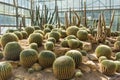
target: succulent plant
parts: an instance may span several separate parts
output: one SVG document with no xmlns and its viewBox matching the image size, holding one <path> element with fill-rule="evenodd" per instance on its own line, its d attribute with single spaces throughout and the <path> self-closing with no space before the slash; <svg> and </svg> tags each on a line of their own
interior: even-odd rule
<svg viewBox="0 0 120 80">
<path fill-rule="evenodd" d="M 117 68 L 115 63 L 113 62 L 115 61 L 109 60 L 103 60 L 101 63 L 101 64 L 100 68 L 102 73 L 109 76 L 114 75 L 116 71 L 116 67 Z"/>
<path fill-rule="evenodd" d="M 32 65 L 32 67 L 34 70 L 35 71 L 39 71 L 43 68 L 37 63 L 36 63 Z"/>
<path fill-rule="evenodd" d="M 21 51 L 22 51 L 22 48 L 18 42 L 10 42 L 8 43 L 7 43 L 4 49 L 3 54 L 6 60 L 13 60 L 14 61 L 19 60 L 19 56 Z"/>
<path fill-rule="evenodd" d="M 3 53 L 4 52 L 0 51 L 0 61 L 3 57 Z"/>
<path fill-rule="evenodd" d="M 115 55 L 116 60 L 120 60 L 120 52 L 117 52 Z"/>
<path fill-rule="evenodd" d="M 73 59 L 75 63 L 76 68 L 79 67 L 82 62 L 82 56 L 81 52 L 80 52 L 77 50 L 70 50 L 65 53 L 66 56 L 70 56 L 72 59 L 73 57 Z"/>
<path fill-rule="evenodd" d="M 99 62 L 100 64 L 103 60 L 107 60 L 107 58 L 105 56 L 101 56 L 101 58 L 100 56 L 98 60 Z"/>
<path fill-rule="evenodd" d="M 44 45 L 44 49 L 47 50 L 51 50 L 51 52 L 54 48 L 54 43 L 50 41 L 47 41 Z"/>
<path fill-rule="evenodd" d="M 71 79 L 73 76 L 75 72 L 75 63 L 73 59 L 71 57 L 67 56 L 63 56 L 59 57 L 54 61 L 53 66 L 53 72 L 56 78 L 59 79 Z"/>
<path fill-rule="evenodd" d="M 114 62 L 116 65 L 116 72 L 120 73 L 120 61 L 114 61 Z"/>
<path fill-rule="evenodd" d="M 43 32 L 44 30 L 44 34 L 51 32 L 52 31 L 48 28 L 44 28 Z"/>
<path fill-rule="evenodd" d="M 60 33 L 61 38 L 65 38 L 67 35 L 65 30 L 61 30 L 59 31 Z"/>
<path fill-rule="evenodd" d="M 82 77 L 83 75 L 83 74 L 80 70 L 75 73 L 75 77 Z"/>
<path fill-rule="evenodd" d="M 33 49 L 37 51 L 38 52 L 39 52 L 38 45 L 36 43 L 32 43 L 29 45 L 30 49 Z"/>
<path fill-rule="evenodd" d="M 44 32 L 41 30 L 35 30 L 34 33 L 39 33 L 43 35 L 44 35 Z"/>
<path fill-rule="evenodd" d="M 48 35 L 48 39 L 49 37 L 53 37 L 57 40 L 55 41 L 58 42 L 60 38 L 60 36 L 59 32 L 55 31 L 54 31 L 50 32 L 50 34 Z"/>
<path fill-rule="evenodd" d="M 65 39 L 69 40 L 70 39 L 76 39 L 76 36 L 74 35 L 70 35 L 65 38 Z"/>
<path fill-rule="evenodd" d="M 45 23 L 44 28 L 49 28 L 51 30 L 55 27 L 51 24 L 46 24 Z"/>
<path fill-rule="evenodd" d="M 118 51 L 120 50 L 120 41 L 116 41 L 114 44 L 114 49 Z"/>
<path fill-rule="evenodd" d="M 25 49 L 27 50 L 23 50 L 20 54 L 20 63 L 23 67 L 27 68 L 31 67 L 34 63 L 36 63 L 38 59 L 38 55 L 37 51 L 36 51 L 33 49 Z"/>
<path fill-rule="evenodd" d="M 0 80 L 6 80 L 10 79 L 10 78 L 12 75 L 12 65 L 10 63 L 6 62 L 0 62 Z"/>
<path fill-rule="evenodd" d="M 33 43 L 37 43 L 38 47 L 42 46 L 43 38 L 43 36 L 41 34 L 37 33 L 32 33 L 32 35 L 31 33 L 28 39 L 28 40 L 30 44 Z"/>
<path fill-rule="evenodd" d="M 34 26 L 35 31 L 36 30 L 40 30 L 40 27 L 38 26 Z"/>
<path fill-rule="evenodd" d="M 71 49 L 75 49 L 79 47 L 79 40 L 75 39 L 72 39 L 68 40 L 68 45 Z"/>
<path fill-rule="evenodd" d="M 1 44 L 3 48 L 4 48 L 7 43 L 9 42 L 18 41 L 18 38 L 15 34 L 11 33 L 7 33 L 3 34 L 3 36 L 1 38 Z"/>
<path fill-rule="evenodd" d="M 34 31 L 34 27 L 25 27 L 25 30 L 28 34 L 29 35 L 33 33 Z"/>
<path fill-rule="evenodd" d="M 26 31 L 21 31 L 22 35 L 23 35 L 23 39 L 27 39 L 28 37 L 28 35 Z"/>
<path fill-rule="evenodd" d="M 76 37 L 77 31 L 80 29 L 76 26 L 71 26 L 66 29 L 66 34 L 69 35 L 75 35 Z"/>
<path fill-rule="evenodd" d="M 86 41 L 88 38 L 88 32 L 85 30 L 79 30 L 77 33 L 77 37 L 79 40 Z"/>
<path fill-rule="evenodd" d="M 104 56 L 108 58 L 108 59 L 111 58 L 112 52 L 111 48 L 109 46 L 105 45 L 99 45 L 95 50 L 96 55 L 99 59 L 100 56 Z"/>
<path fill-rule="evenodd" d="M 14 34 L 19 38 L 17 39 L 22 40 L 23 38 L 23 36 L 21 32 L 19 31 L 15 31 Z"/>
<path fill-rule="evenodd" d="M 62 47 L 69 47 L 68 42 L 68 40 L 64 39 L 66 40 L 64 40 L 60 43 Z"/>
<path fill-rule="evenodd" d="M 56 39 L 54 37 L 50 37 L 46 40 L 49 41 L 50 41 L 54 43 L 55 44 L 56 43 Z"/>
<path fill-rule="evenodd" d="M 87 51 L 83 50 L 79 51 L 81 52 L 82 56 L 86 56 L 88 54 Z"/>
<path fill-rule="evenodd" d="M 38 56 L 38 61 L 39 63 L 43 68 L 50 67 L 52 66 L 54 61 L 56 58 L 55 53 L 51 51 L 47 50 L 44 50 L 40 52 Z"/>
<path fill-rule="evenodd" d="M 30 74 L 34 72 L 34 69 L 33 68 L 29 68 L 28 71 Z"/>
<path fill-rule="evenodd" d="M 120 41 L 120 36 L 118 36 L 116 40 L 119 41 Z"/>
</svg>

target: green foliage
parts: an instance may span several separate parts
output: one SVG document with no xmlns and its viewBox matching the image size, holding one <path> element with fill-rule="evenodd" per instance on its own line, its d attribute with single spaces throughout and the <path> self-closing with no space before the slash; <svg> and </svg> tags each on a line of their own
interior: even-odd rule
<svg viewBox="0 0 120 80">
<path fill-rule="evenodd" d="M 38 59 L 38 55 L 37 51 L 36 51 L 33 49 L 25 49 L 27 50 L 23 50 L 20 54 L 20 63 L 23 67 L 27 68 L 31 67 L 34 63 L 36 63 Z"/>
<path fill-rule="evenodd" d="M 18 38 L 15 34 L 11 33 L 6 33 L 2 35 L 1 40 L 1 44 L 3 48 L 4 48 L 7 43 L 9 42 L 18 41 Z"/>
<path fill-rule="evenodd" d="M 69 35 L 75 35 L 76 37 L 76 34 L 79 29 L 77 26 L 71 26 L 66 29 L 66 34 Z"/>
<path fill-rule="evenodd" d="M 116 70 L 116 63 L 115 65 L 114 61 L 110 60 L 104 60 L 101 62 L 101 66 L 100 67 L 103 74 L 110 76 L 115 74 Z"/>
<path fill-rule="evenodd" d="M 33 33 L 34 31 L 34 27 L 25 27 L 25 30 L 28 34 L 29 35 Z"/>
<path fill-rule="evenodd" d="M 10 79 L 10 78 L 12 75 L 12 65 L 10 63 L 6 62 L 0 62 L 0 80 L 6 80 Z"/>
<path fill-rule="evenodd" d="M 71 79 L 73 77 L 75 70 L 75 65 L 74 61 L 71 57 L 67 56 L 62 56 L 60 57 L 59 57 L 54 61 L 53 66 L 53 72 L 56 78 L 59 79 L 65 79 L 63 80 L 67 79 Z"/>
<path fill-rule="evenodd" d="M 86 41 L 88 38 L 88 32 L 85 30 L 79 30 L 77 33 L 77 37 L 79 40 Z"/>
<path fill-rule="evenodd" d="M 30 35 L 28 39 L 30 45 L 32 43 L 37 43 L 38 47 L 42 46 L 43 38 L 43 36 L 41 34 L 37 33 L 34 33 L 30 34 Z"/>
<path fill-rule="evenodd" d="M 109 46 L 105 45 L 99 45 L 95 50 L 96 55 L 99 59 L 100 56 L 104 56 L 108 58 L 108 59 L 111 58 L 112 52 L 111 48 Z"/>
<path fill-rule="evenodd" d="M 15 60 L 13 61 L 19 60 L 19 56 L 21 51 L 22 51 L 22 49 L 19 43 L 17 42 L 11 42 L 7 43 L 4 49 L 3 54 L 6 60 Z"/>
<path fill-rule="evenodd" d="M 81 52 L 80 52 L 77 50 L 70 50 L 65 53 L 66 56 L 70 56 L 72 59 L 73 57 L 73 59 L 75 63 L 76 68 L 79 67 L 82 62 L 82 56 Z"/>
<path fill-rule="evenodd" d="M 54 61 L 56 58 L 55 53 L 51 52 L 53 51 L 46 50 L 44 50 L 40 52 L 38 56 L 38 61 L 39 63 L 43 68 L 50 67 L 52 66 Z"/>
</svg>

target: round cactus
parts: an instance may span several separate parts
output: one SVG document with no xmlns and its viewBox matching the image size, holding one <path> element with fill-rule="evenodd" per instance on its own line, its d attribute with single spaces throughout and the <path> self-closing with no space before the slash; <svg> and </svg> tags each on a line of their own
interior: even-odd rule
<svg viewBox="0 0 120 80">
<path fill-rule="evenodd" d="M 27 39 L 28 37 L 28 35 L 26 31 L 21 31 L 22 35 L 23 35 L 23 39 Z"/>
<path fill-rule="evenodd" d="M 53 37 L 57 40 L 55 41 L 58 42 L 60 38 L 60 34 L 56 31 L 51 31 L 53 32 L 50 32 L 49 36 L 48 34 L 48 39 L 49 37 Z"/>
<path fill-rule="evenodd" d="M 116 60 L 120 60 L 120 52 L 117 52 L 115 55 Z"/>
<path fill-rule="evenodd" d="M 15 60 L 13 61 L 19 60 L 19 56 L 21 51 L 22 51 L 22 49 L 19 43 L 17 42 L 11 42 L 7 43 L 4 49 L 3 54 L 6 60 Z"/>
<path fill-rule="evenodd" d="M 33 68 L 29 68 L 28 71 L 30 74 L 34 72 L 34 69 Z"/>
<path fill-rule="evenodd" d="M 34 33 L 39 33 L 43 35 L 44 35 L 44 32 L 41 30 L 35 30 Z"/>
<path fill-rule="evenodd" d="M 38 26 L 34 26 L 35 31 L 36 30 L 40 30 L 40 27 Z"/>
<path fill-rule="evenodd" d="M 7 29 L 6 33 L 12 33 L 16 30 L 13 29 Z"/>
<path fill-rule="evenodd" d="M 114 61 L 114 62 L 116 65 L 116 72 L 120 73 L 120 61 Z"/>
<path fill-rule="evenodd" d="M 49 28 L 51 30 L 55 27 L 51 24 L 46 24 L 45 23 L 44 28 Z"/>
<path fill-rule="evenodd" d="M 12 75 L 12 65 L 10 63 L 6 62 L 0 62 L 0 80 L 6 80 L 10 79 L 10 78 Z"/>
<path fill-rule="evenodd" d="M 69 35 L 75 35 L 76 37 L 77 31 L 80 29 L 76 26 L 71 26 L 66 29 L 66 34 Z"/>
<path fill-rule="evenodd" d="M 79 67 L 82 62 L 82 56 L 81 52 L 80 52 L 76 50 L 70 50 L 66 52 L 65 55 L 70 56 L 72 59 L 73 57 L 73 59 L 75 62 L 75 66 L 78 67 Z"/>
<path fill-rule="evenodd" d="M 120 50 L 120 41 L 116 41 L 114 44 L 114 49 L 116 50 Z"/>
<path fill-rule="evenodd" d="M 102 73 L 109 76 L 114 75 L 116 71 L 116 63 L 115 65 L 114 61 L 110 60 L 103 60 L 101 63 L 101 64 L 100 68 Z"/>
<path fill-rule="evenodd" d="M 69 47 L 68 42 L 68 40 L 64 40 L 60 43 L 62 47 Z"/>
<path fill-rule="evenodd" d="M 88 38 L 88 32 L 85 30 L 79 30 L 77 33 L 77 37 L 79 40 L 86 41 Z"/>
<path fill-rule="evenodd" d="M 108 58 L 108 59 L 111 58 L 112 52 L 111 48 L 109 46 L 105 45 L 99 45 L 95 50 L 96 55 L 99 59 L 100 56 L 104 56 Z"/>
<path fill-rule="evenodd" d="M 44 34 L 51 32 L 52 31 L 48 28 L 46 28 L 42 31 L 44 31 Z"/>
<path fill-rule="evenodd" d="M 18 41 L 18 38 L 15 34 L 11 33 L 5 33 L 7 34 L 3 34 L 3 36 L 1 38 L 1 44 L 3 48 L 4 48 L 7 43 L 9 42 Z"/>
<path fill-rule="evenodd" d="M 34 33 L 30 34 L 30 35 L 28 39 L 29 43 L 37 43 L 38 47 L 42 46 L 43 38 L 43 36 L 39 33 Z"/>
<path fill-rule="evenodd" d="M 0 50 L 0 59 L 2 59 L 3 58 L 3 54 Z"/>
<path fill-rule="evenodd" d="M 54 61 L 56 58 L 55 53 L 51 52 L 53 51 L 46 50 L 44 50 L 40 52 L 38 56 L 38 61 L 39 63 L 43 68 L 50 67 L 52 66 Z"/>
<path fill-rule="evenodd" d="M 33 33 L 34 31 L 34 27 L 25 27 L 25 30 L 28 34 L 29 35 Z"/>
<path fill-rule="evenodd" d="M 61 30 L 59 31 L 60 33 L 61 38 L 65 38 L 67 35 L 65 30 Z"/>
<path fill-rule="evenodd" d="M 120 36 L 118 36 L 116 40 L 119 41 L 120 41 Z"/>
<path fill-rule="evenodd" d="M 72 35 L 70 35 L 65 38 L 65 39 L 69 40 L 70 39 L 76 39 L 76 36 Z"/>
<path fill-rule="evenodd" d="M 54 48 L 54 43 L 50 41 L 47 41 L 44 45 L 44 49 L 49 50 L 51 50 L 51 52 Z"/>
<path fill-rule="evenodd" d="M 29 47 L 31 48 L 29 49 L 33 49 L 37 51 L 38 52 L 39 52 L 38 45 L 35 43 L 31 43 Z"/>
<path fill-rule="evenodd" d="M 70 39 L 69 41 L 68 39 L 68 44 L 71 49 L 75 49 L 79 47 L 79 40 L 74 39 Z"/>
<path fill-rule="evenodd" d="M 53 72 L 56 77 L 56 78 L 61 79 L 71 79 L 73 76 L 75 72 L 75 65 L 74 61 L 71 57 L 67 56 L 62 56 L 60 57 L 59 57 L 54 61 L 53 66 Z"/>
<path fill-rule="evenodd" d="M 27 50 L 23 50 L 20 54 L 20 63 L 22 66 L 27 68 L 30 67 L 35 63 L 36 63 L 36 62 L 38 59 L 38 55 L 37 51 L 36 51 L 32 49 L 25 49 Z"/>
<path fill-rule="evenodd" d="M 108 59 L 104 56 L 100 56 L 102 57 L 99 57 L 98 61 L 101 63 L 103 60 L 107 60 Z"/>
<path fill-rule="evenodd" d="M 54 43 L 55 44 L 56 43 L 56 39 L 54 37 L 50 37 L 46 40 L 49 41 L 50 41 Z"/>
<path fill-rule="evenodd" d="M 17 39 L 22 40 L 23 38 L 23 36 L 21 32 L 19 31 L 15 31 L 14 34 L 19 38 Z"/>
</svg>

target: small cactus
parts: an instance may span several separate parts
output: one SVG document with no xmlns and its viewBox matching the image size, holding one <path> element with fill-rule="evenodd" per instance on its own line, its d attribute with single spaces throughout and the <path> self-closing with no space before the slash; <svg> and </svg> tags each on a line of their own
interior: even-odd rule
<svg viewBox="0 0 120 80">
<path fill-rule="evenodd" d="M 76 36 L 74 35 L 70 35 L 65 38 L 65 39 L 69 40 L 70 39 L 76 39 Z"/>
<path fill-rule="evenodd" d="M 35 43 L 31 43 L 29 47 L 31 48 L 29 49 L 33 49 L 37 51 L 38 52 L 39 52 L 38 45 Z"/>
<path fill-rule="evenodd" d="M 71 26 L 66 29 L 66 34 L 69 35 L 75 35 L 76 37 L 77 31 L 80 29 L 76 26 Z"/>
<path fill-rule="evenodd" d="M 55 44 L 56 43 L 56 39 L 54 37 L 50 37 L 46 40 L 49 41 L 50 41 L 54 43 Z"/>
<path fill-rule="evenodd" d="M 105 56 L 101 56 L 101 58 L 100 56 L 98 60 L 99 62 L 100 64 L 103 60 L 107 60 L 107 58 Z"/>
<path fill-rule="evenodd" d="M 59 32 L 55 31 L 54 31 L 50 32 L 50 33 L 48 37 L 49 39 L 49 37 L 53 37 L 57 40 L 55 41 L 58 42 L 60 38 L 60 36 Z"/>
<path fill-rule="evenodd" d="M 0 61 L 3 57 L 3 54 L 0 50 Z"/>
<path fill-rule="evenodd" d="M 120 41 L 116 41 L 114 44 L 114 49 L 118 51 L 120 50 Z"/>
<path fill-rule="evenodd" d="M 44 35 L 44 32 L 41 30 L 35 30 L 34 33 L 39 33 L 43 35 Z"/>
<path fill-rule="evenodd" d="M 17 39 L 22 40 L 23 38 L 23 36 L 21 32 L 19 31 L 15 31 L 14 34 L 19 38 Z"/>
<path fill-rule="evenodd" d="M 75 39 L 70 39 L 69 41 L 68 39 L 68 44 L 71 49 L 75 49 L 79 47 L 79 40 Z"/>
<path fill-rule="evenodd" d="M 28 34 L 29 35 L 33 33 L 34 31 L 34 27 L 25 27 L 25 30 Z"/>
<path fill-rule="evenodd" d="M 86 41 L 88 38 L 88 32 L 85 30 L 79 30 L 77 33 L 77 37 L 79 40 Z"/>
<path fill-rule="evenodd" d="M 21 31 L 22 35 L 23 35 L 23 39 L 27 39 L 28 37 L 28 33 L 25 31 Z"/>
<path fill-rule="evenodd" d="M 51 52 L 54 48 L 54 43 L 49 41 L 47 41 L 44 45 L 44 49 L 47 50 L 51 50 Z"/>
<path fill-rule="evenodd" d="M 116 60 L 120 60 L 120 52 L 117 52 L 115 55 Z"/>
<path fill-rule="evenodd" d="M 116 65 L 116 72 L 120 73 L 120 61 L 114 61 L 114 62 Z"/>
<path fill-rule="evenodd" d="M 64 40 L 60 43 L 62 47 L 69 47 L 68 42 L 68 40 Z"/>
</svg>

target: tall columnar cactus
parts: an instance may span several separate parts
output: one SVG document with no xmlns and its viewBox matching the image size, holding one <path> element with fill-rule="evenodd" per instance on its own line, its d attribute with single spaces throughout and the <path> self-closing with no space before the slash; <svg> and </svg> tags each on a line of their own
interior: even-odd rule
<svg viewBox="0 0 120 80">
<path fill-rule="evenodd" d="M 75 62 L 75 66 L 78 67 L 79 67 L 82 62 L 82 56 L 81 52 L 80 52 L 77 50 L 70 50 L 66 52 L 65 55 L 70 56 L 72 59 L 73 57 L 73 59 Z"/>
<path fill-rule="evenodd" d="M 67 56 L 63 56 L 59 57 L 54 61 L 53 66 L 53 72 L 56 78 L 59 79 L 71 79 L 73 76 L 75 72 L 75 63 L 73 59 L 71 57 Z"/>
<path fill-rule="evenodd" d="M 99 45 L 95 50 L 96 55 L 99 59 L 100 56 L 104 56 L 108 58 L 108 59 L 111 58 L 112 52 L 111 48 L 109 46 L 105 45 Z"/>
<path fill-rule="evenodd" d="M 50 67 L 52 66 L 54 61 L 56 58 L 55 53 L 51 51 L 47 50 L 44 50 L 40 52 L 38 56 L 38 61 L 39 63 L 43 68 Z"/>
<path fill-rule="evenodd" d="M 11 42 L 7 43 L 4 49 L 3 54 L 6 60 L 19 60 L 19 56 L 21 51 L 22 51 L 22 49 L 19 43 L 17 42 Z"/>
<path fill-rule="evenodd" d="M 33 49 L 37 51 L 38 52 L 39 52 L 38 45 L 36 43 L 32 43 L 29 45 L 30 49 Z"/>
<path fill-rule="evenodd" d="M 50 41 L 47 41 L 44 45 L 44 49 L 47 50 L 51 50 L 51 52 L 54 48 L 54 43 Z"/>
<path fill-rule="evenodd" d="M 4 48 L 7 43 L 9 42 L 18 41 L 18 38 L 15 34 L 11 33 L 7 33 L 3 34 L 3 36 L 1 38 L 1 44 L 3 48 Z"/>
<path fill-rule="evenodd" d="M 15 31 L 14 33 L 18 38 L 19 40 L 23 39 L 23 36 L 21 32 L 19 31 Z"/>
<path fill-rule="evenodd" d="M 23 35 L 23 39 L 27 39 L 28 37 L 28 33 L 25 31 L 21 31 L 22 35 Z"/>
<path fill-rule="evenodd" d="M 80 29 L 76 26 L 71 26 L 66 29 L 66 34 L 69 35 L 75 35 L 76 37 L 77 31 Z"/>
<path fill-rule="evenodd" d="M 79 40 L 86 41 L 88 38 L 88 32 L 85 30 L 79 30 L 77 33 L 77 37 Z"/>
<path fill-rule="evenodd" d="M 72 39 L 68 40 L 68 45 L 71 49 L 75 49 L 79 47 L 79 40 L 75 39 Z"/>
<path fill-rule="evenodd" d="M 110 76 L 115 74 L 116 70 L 116 63 L 115 65 L 114 61 L 110 60 L 103 60 L 101 63 L 101 64 L 100 68 L 102 73 L 106 75 L 109 75 Z"/>
<path fill-rule="evenodd" d="M 60 38 L 60 36 L 59 32 L 55 31 L 51 31 L 53 32 L 49 32 L 51 33 L 47 36 L 49 37 L 53 37 L 57 40 L 55 41 L 58 42 Z"/>
<path fill-rule="evenodd" d="M 10 63 L 6 62 L 0 62 L 0 80 L 6 80 L 10 79 L 10 78 L 12 75 L 12 65 Z"/>
<path fill-rule="evenodd" d="M 25 30 L 28 34 L 29 35 L 33 33 L 34 31 L 34 27 L 25 27 Z"/>
<path fill-rule="evenodd" d="M 23 50 L 20 54 L 20 63 L 23 67 L 27 68 L 31 67 L 34 63 L 36 63 L 38 59 L 38 55 L 37 51 L 36 51 L 32 49 L 25 49 L 27 50 Z"/>
<path fill-rule="evenodd" d="M 41 34 L 37 33 L 34 33 L 30 34 L 30 35 L 28 39 L 29 43 L 37 43 L 38 47 L 42 46 L 43 38 L 43 36 Z"/>
</svg>

